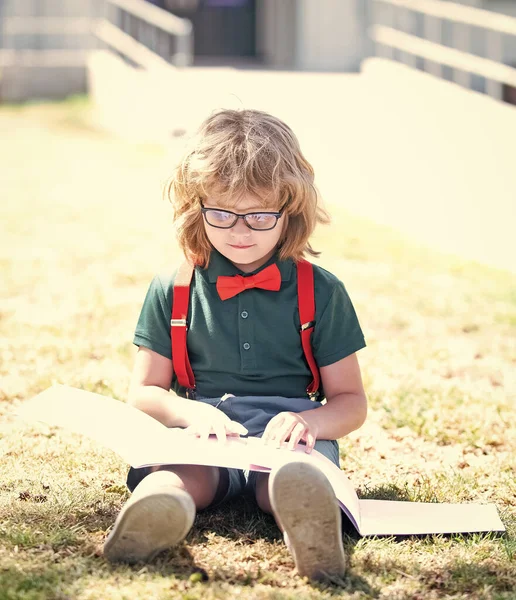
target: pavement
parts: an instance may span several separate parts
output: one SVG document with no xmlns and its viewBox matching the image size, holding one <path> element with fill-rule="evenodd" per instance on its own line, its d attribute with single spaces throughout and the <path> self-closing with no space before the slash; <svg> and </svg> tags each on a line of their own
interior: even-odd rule
<svg viewBox="0 0 516 600">
<path fill-rule="evenodd" d="M 191 130 L 216 107 L 253 108 L 269 111 L 286 121 L 297 134 L 306 157 L 315 166 L 316 182 L 326 202 L 390 227 L 410 238 L 438 250 L 516 273 L 516 237 L 514 233 L 516 206 L 516 108 L 391 61 L 376 58 L 365 61 L 361 73 L 316 73 L 196 67 L 181 71 L 174 84 L 176 92 L 169 111 L 169 131 Z"/>
</svg>

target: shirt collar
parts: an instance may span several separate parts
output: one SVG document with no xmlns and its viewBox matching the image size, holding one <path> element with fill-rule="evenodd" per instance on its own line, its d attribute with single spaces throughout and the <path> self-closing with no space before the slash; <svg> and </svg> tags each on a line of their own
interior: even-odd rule
<svg viewBox="0 0 516 600">
<path fill-rule="evenodd" d="M 291 280 L 293 265 L 293 261 L 289 259 L 283 261 L 278 259 L 277 254 L 273 255 L 264 265 L 252 272 L 248 273 L 243 272 L 216 250 L 212 250 L 210 257 L 209 265 L 207 269 L 199 269 L 200 273 L 211 283 L 216 283 L 218 276 L 233 276 L 238 274 L 246 276 L 254 274 L 259 272 L 275 262 L 280 270 L 282 282 Z"/>
</svg>

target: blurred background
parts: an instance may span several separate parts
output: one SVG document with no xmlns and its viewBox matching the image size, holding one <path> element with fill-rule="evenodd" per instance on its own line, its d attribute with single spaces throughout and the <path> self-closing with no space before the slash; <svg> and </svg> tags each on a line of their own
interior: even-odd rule
<svg viewBox="0 0 516 600">
<path fill-rule="evenodd" d="M 0 107 L 42 100 L 59 100 L 78 95 L 87 96 L 90 125 L 128 140 L 156 144 L 167 148 L 168 170 L 181 141 L 212 110 L 219 107 L 255 107 L 275 113 L 293 127 L 314 166 L 323 196 L 354 213 L 388 225 L 437 248 L 506 269 L 515 270 L 514 214 L 515 176 L 513 153 L 516 131 L 516 0 L 471 0 L 460 2 L 429 0 L 70 0 L 1 0 L 0 7 Z"/>
</svg>

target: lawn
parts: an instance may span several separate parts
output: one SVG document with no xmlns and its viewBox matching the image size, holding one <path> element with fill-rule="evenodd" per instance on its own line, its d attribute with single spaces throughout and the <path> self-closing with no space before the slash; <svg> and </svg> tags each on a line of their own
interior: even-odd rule
<svg viewBox="0 0 516 600">
<path fill-rule="evenodd" d="M 507 528 L 507 535 L 461 535 L 395 539 L 361 539 L 350 532 L 344 539 L 352 559 L 348 577 L 340 583 L 312 585 L 293 574 L 293 563 L 270 517 L 262 516 L 250 501 L 239 500 L 223 508 L 202 513 L 184 544 L 147 565 L 113 567 L 102 559 L 102 543 L 127 495 L 124 484 L 127 466 L 115 455 L 80 437 L 51 428 L 22 426 L 12 417 L 17 405 L 57 381 L 125 400 L 134 353 L 132 335 L 147 286 L 154 272 L 177 265 L 180 259 L 170 223 L 170 208 L 161 201 L 160 190 L 182 140 L 172 140 L 170 149 L 119 141 L 91 128 L 86 101 L 0 109 L 0 188 L 2 196 L 0 346 L 0 600 L 176 598 L 199 599 L 323 598 L 384 599 L 516 599 L 516 416 L 516 276 L 420 247 L 388 229 L 354 217 L 326 198 L 334 223 L 317 234 L 314 245 L 323 252 L 319 262 L 342 278 L 356 306 L 369 347 L 359 353 L 371 410 L 364 428 L 340 441 L 342 465 L 362 497 L 458 502 L 495 502 Z"/>
</svg>

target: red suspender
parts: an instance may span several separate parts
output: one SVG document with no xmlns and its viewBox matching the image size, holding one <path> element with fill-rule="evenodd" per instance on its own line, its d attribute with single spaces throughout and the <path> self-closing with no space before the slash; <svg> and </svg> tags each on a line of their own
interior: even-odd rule
<svg viewBox="0 0 516 600">
<path fill-rule="evenodd" d="M 195 379 L 187 354 L 187 320 L 190 292 L 190 285 L 194 268 L 189 262 L 185 261 L 179 269 L 175 279 L 174 288 L 171 327 L 172 352 L 173 368 L 180 385 L 188 389 L 195 389 Z M 313 380 L 307 388 L 307 392 L 310 398 L 317 398 L 320 380 L 319 371 L 312 352 L 311 337 L 315 323 L 315 307 L 313 265 L 308 261 L 301 259 L 297 264 L 297 270 L 298 304 L 301 327 L 300 333 L 303 350 L 312 374 Z"/>
<path fill-rule="evenodd" d="M 189 360 L 187 350 L 187 320 L 190 292 L 190 285 L 194 268 L 192 264 L 187 261 L 185 261 L 178 270 L 174 284 L 173 302 L 171 324 L 171 335 L 173 368 L 180 385 L 188 389 L 195 389 L 195 384 L 194 375 Z"/>
<path fill-rule="evenodd" d="M 301 340 L 304 353 L 312 374 L 313 380 L 307 388 L 307 392 L 310 398 L 317 398 L 320 380 L 319 371 L 312 352 L 311 337 L 315 323 L 315 300 L 313 270 L 313 264 L 301 258 L 297 264 L 298 306 L 301 325 Z"/>
</svg>

